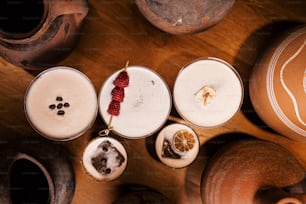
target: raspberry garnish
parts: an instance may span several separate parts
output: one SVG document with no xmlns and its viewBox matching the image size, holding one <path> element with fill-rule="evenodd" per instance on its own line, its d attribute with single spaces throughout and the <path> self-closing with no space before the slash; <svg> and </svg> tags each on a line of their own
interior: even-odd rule
<svg viewBox="0 0 306 204">
<path fill-rule="evenodd" d="M 114 86 L 114 90 L 113 88 L 111 95 L 112 93 L 112 100 L 119 101 L 119 102 L 123 102 L 124 98 L 124 89 L 120 87 L 116 86 L 115 88 Z"/>
<path fill-rule="evenodd" d="M 111 103 L 110 102 L 107 112 L 108 110 L 108 113 L 114 116 L 118 116 L 120 112 L 120 102 L 118 101 L 112 100 Z"/>
<path fill-rule="evenodd" d="M 129 84 L 129 77 L 127 73 L 127 71 L 123 71 L 119 73 L 119 74 L 114 81 L 113 84 L 118 87 L 124 88 L 128 86 Z"/>
</svg>

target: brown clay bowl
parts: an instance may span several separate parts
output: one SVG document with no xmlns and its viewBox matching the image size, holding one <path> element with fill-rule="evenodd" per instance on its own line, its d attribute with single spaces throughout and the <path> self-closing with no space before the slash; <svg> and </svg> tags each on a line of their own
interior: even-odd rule
<svg viewBox="0 0 306 204">
<path fill-rule="evenodd" d="M 199 32 L 204 30 L 218 23 L 225 17 L 232 7 L 235 1 L 236 0 L 222 0 L 218 1 L 202 0 L 136 0 L 136 3 L 140 11 L 145 18 L 151 23 L 158 28 L 166 32 L 173 34 L 187 34 Z"/>
</svg>

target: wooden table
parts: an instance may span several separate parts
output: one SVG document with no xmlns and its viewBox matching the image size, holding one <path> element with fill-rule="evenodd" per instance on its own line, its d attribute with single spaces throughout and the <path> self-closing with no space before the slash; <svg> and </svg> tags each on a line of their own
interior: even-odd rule
<svg viewBox="0 0 306 204">
<path fill-rule="evenodd" d="M 92 81 L 98 93 L 102 84 L 108 76 L 121 67 L 129 60 L 131 65 L 139 65 L 146 66 L 156 71 L 164 78 L 172 91 L 177 74 L 182 66 L 199 57 L 211 56 L 221 58 L 234 66 L 242 77 L 245 87 L 245 99 L 241 110 L 232 120 L 221 127 L 208 129 L 198 128 L 180 119 L 173 108 L 168 123 L 174 122 L 185 123 L 195 129 L 200 138 L 201 150 L 195 162 L 187 168 L 177 170 L 167 167 L 156 160 L 151 150 L 154 144 L 154 136 L 144 139 L 130 140 L 117 137 L 124 145 L 128 152 L 128 166 L 126 171 L 119 179 L 109 183 L 97 182 L 84 173 L 80 160 L 83 149 L 88 143 L 104 125 L 99 115 L 92 128 L 79 138 L 69 142 L 63 142 L 59 144 L 68 149 L 76 173 L 76 186 L 73 204 L 111 203 L 117 194 L 117 186 L 128 183 L 141 184 L 155 189 L 164 194 L 177 203 L 201 203 L 199 187 L 202 173 L 208 157 L 207 145 L 212 138 L 222 138 L 220 144 L 228 139 L 249 135 L 258 138 L 278 143 L 291 151 L 306 169 L 306 144 L 293 141 L 285 137 L 276 134 L 258 120 L 249 100 L 248 85 L 250 74 L 257 57 L 261 55 L 272 39 L 282 33 L 285 29 L 298 23 L 306 23 L 306 1 L 302 0 L 291 1 L 287 0 L 237 0 L 231 11 L 223 21 L 206 31 L 191 35 L 176 36 L 165 33 L 152 26 L 139 12 L 135 3 L 131 0 L 119 0 L 115 1 L 101 0 L 89 0 L 90 11 L 84 23 L 79 42 L 71 54 L 58 64 L 74 67 L 85 73 Z M 9 141 L 13 138 L 28 139 L 40 137 L 32 129 L 26 120 L 23 109 L 23 98 L 27 87 L 36 74 L 10 64 L 4 60 L 0 58 L 0 141 Z"/>
</svg>

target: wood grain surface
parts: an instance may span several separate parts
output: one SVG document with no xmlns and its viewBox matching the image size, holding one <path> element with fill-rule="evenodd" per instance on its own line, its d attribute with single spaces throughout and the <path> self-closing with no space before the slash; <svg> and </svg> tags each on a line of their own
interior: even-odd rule
<svg viewBox="0 0 306 204">
<path fill-rule="evenodd" d="M 196 58 L 209 56 L 221 58 L 234 66 L 242 77 L 245 86 L 244 101 L 240 112 L 230 121 L 221 127 L 206 129 L 196 127 L 182 120 L 173 108 L 168 123 L 174 122 L 185 123 L 194 129 L 199 134 L 201 145 L 201 150 L 195 162 L 187 168 L 179 169 L 172 169 L 160 163 L 152 152 L 155 135 L 145 139 L 129 140 L 114 136 L 121 141 L 128 151 L 128 166 L 124 174 L 118 179 L 109 183 L 97 182 L 85 173 L 80 162 L 83 149 L 104 125 L 99 115 L 92 128 L 79 138 L 69 142 L 57 142 L 70 152 L 69 156 L 73 164 L 76 176 L 76 186 L 73 204 L 111 203 L 118 195 L 118 187 L 122 184 L 141 184 L 157 190 L 168 197 L 176 203 L 201 203 L 199 186 L 202 172 L 209 157 L 208 144 L 216 148 L 227 140 L 234 139 L 238 137 L 251 136 L 280 144 L 289 150 L 301 163 L 306 170 L 306 144 L 296 142 L 273 132 L 259 120 L 250 103 L 248 91 L 248 83 L 251 71 L 256 60 L 270 43 L 287 28 L 302 23 L 306 23 L 306 0 L 237 0 L 228 15 L 217 25 L 205 31 L 191 35 L 172 35 L 161 31 L 154 27 L 140 14 L 133 0 L 89 0 L 89 13 L 84 22 L 82 32 L 76 34 L 80 36 L 78 44 L 70 55 L 58 64 L 76 68 L 83 72 L 92 80 L 97 92 L 107 77 L 120 68 L 129 60 L 131 65 L 139 65 L 146 66 L 158 72 L 166 81 L 172 91 L 176 76 L 182 67 Z M 10 64 L 4 60 L 0 59 L 0 143 L 14 142 L 10 139 L 16 138 L 19 140 L 35 138 L 41 138 L 30 126 L 26 120 L 23 108 L 25 91 L 30 82 L 38 72 L 31 72 Z M 222 138 L 218 142 L 212 138 Z"/>
</svg>

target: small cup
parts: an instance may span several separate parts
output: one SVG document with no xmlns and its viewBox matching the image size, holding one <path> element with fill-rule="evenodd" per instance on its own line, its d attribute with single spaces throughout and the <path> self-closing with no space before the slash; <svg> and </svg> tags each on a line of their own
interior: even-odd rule
<svg viewBox="0 0 306 204">
<path fill-rule="evenodd" d="M 242 104 L 244 93 L 243 83 L 238 73 L 231 65 L 220 59 L 208 57 L 210 58 L 201 58 L 194 61 L 182 68 L 176 79 L 173 92 L 174 104 L 181 117 L 190 122 L 198 126 L 206 128 L 210 128 L 222 125 L 228 121 L 239 111 Z"/>
<path fill-rule="evenodd" d="M 191 128 L 187 126 L 182 124 L 175 123 L 170 125 L 169 125 L 162 129 L 158 135 L 155 144 L 155 149 L 158 156 L 161 162 L 170 167 L 175 168 L 181 168 L 185 167 L 189 165 L 194 161 L 198 154 L 200 145 L 199 140 L 197 135 Z"/>
<path fill-rule="evenodd" d="M 129 66 L 127 69 L 129 80 L 128 86 L 124 88 L 124 97 L 122 102 L 120 102 L 120 112 L 118 116 L 113 116 L 111 123 L 112 129 L 116 134 L 130 139 L 143 138 L 151 135 L 161 128 L 166 121 L 170 113 L 172 101 L 169 89 L 165 81 L 155 72 L 146 67 L 138 66 Z M 113 74 L 106 80 L 101 89 L 99 95 L 99 103 L 100 113 L 103 119 L 108 124 L 111 116 L 108 112 L 108 107 L 112 100 L 112 91 L 116 85 L 113 84 L 116 77 L 124 70 L 119 70 Z"/>
<path fill-rule="evenodd" d="M 48 139 L 57 140 L 70 140 L 79 136 L 92 126 L 96 118 L 98 108 L 97 101 L 97 96 L 93 85 L 89 79 L 81 72 L 73 68 L 60 66 L 48 69 L 40 74 L 32 81 L 27 90 L 25 97 L 25 113 L 28 120 L 32 127 L 40 134 Z"/>
<path fill-rule="evenodd" d="M 84 150 L 82 160 L 83 167 L 85 168 L 85 171 L 95 179 L 99 181 L 111 181 L 119 177 L 125 171 L 127 164 L 127 153 L 124 147 L 120 142 L 113 138 L 109 137 L 101 137 L 91 141 Z"/>
</svg>

